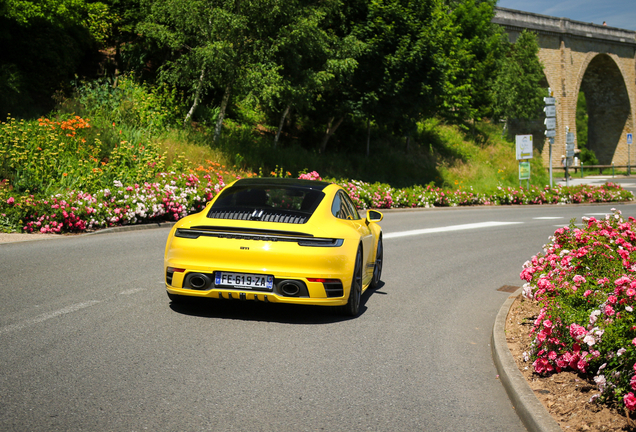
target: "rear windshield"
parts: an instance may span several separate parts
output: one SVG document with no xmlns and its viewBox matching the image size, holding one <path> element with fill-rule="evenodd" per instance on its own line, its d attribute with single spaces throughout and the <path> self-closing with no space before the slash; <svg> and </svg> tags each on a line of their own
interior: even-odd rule
<svg viewBox="0 0 636 432">
<path fill-rule="evenodd" d="M 211 208 L 212 212 L 235 209 L 238 210 L 263 210 L 266 212 L 273 211 L 271 212 L 282 211 L 299 212 L 311 215 L 325 196 L 323 192 L 309 188 L 271 185 L 247 185 L 245 186 L 236 186 L 223 190 L 220 195 Z"/>
</svg>

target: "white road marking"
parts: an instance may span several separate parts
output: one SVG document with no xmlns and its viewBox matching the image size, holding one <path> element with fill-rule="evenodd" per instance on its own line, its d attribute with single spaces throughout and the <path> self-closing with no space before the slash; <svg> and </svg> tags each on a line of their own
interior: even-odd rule
<svg viewBox="0 0 636 432">
<path fill-rule="evenodd" d="M 564 217 L 536 217 L 532 219 L 539 220 L 547 220 L 560 219 L 564 219 Z"/>
<path fill-rule="evenodd" d="M 475 229 L 517 224 L 521 224 L 524 222 L 499 222 L 493 221 L 487 222 L 457 225 L 442 227 L 396 232 L 383 234 L 384 239 L 413 236 L 434 233 L 455 231 Z"/>
<path fill-rule="evenodd" d="M 100 301 L 92 300 L 86 302 L 75 304 L 53 312 L 47 313 L 21 323 L 14 324 L 2 327 L 0 327 L 0 335 L 13 331 L 20 330 L 29 326 L 37 324 L 59 316 L 71 313 L 94 305 L 101 302 Z"/>
<path fill-rule="evenodd" d="M 585 216 L 606 216 L 607 214 L 611 214 L 611 212 L 607 212 L 605 213 L 586 213 Z"/>
<path fill-rule="evenodd" d="M 118 293 L 121 295 L 129 295 L 134 294 L 140 292 L 144 290 L 144 288 L 131 288 L 133 289 L 126 290 L 122 292 Z"/>
</svg>

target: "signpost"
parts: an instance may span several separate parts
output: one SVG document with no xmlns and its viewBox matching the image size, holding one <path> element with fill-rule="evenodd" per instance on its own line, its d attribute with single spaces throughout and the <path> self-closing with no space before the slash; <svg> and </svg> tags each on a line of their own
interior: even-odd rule
<svg viewBox="0 0 636 432">
<path fill-rule="evenodd" d="M 552 145 L 554 144 L 556 133 L 556 108 L 555 106 L 556 102 L 553 91 L 548 87 L 549 97 L 544 97 L 544 103 L 547 105 L 543 108 L 546 115 L 544 123 L 546 127 L 545 135 L 549 140 L 549 168 L 550 186 L 552 189 L 553 183 L 552 151 Z"/>
<path fill-rule="evenodd" d="M 572 161 L 574 156 L 575 138 L 575 134 L 569 131 L 569 127 L 566 127 L 566 149 L 565 170 L 566 186 L 569 186 L 569 177 L 568 168 L 572 165 Z"/>
<path fill-rule="evenodd" d="M 515 135 L 516 147 L 516 157 L 519 162 L 519 180 L 527 180 L 527 187 L 529 190 L 530 170 L 530 164 L 529 160 L 533 157 L 533 135 Z"/>
<path fill-rule="evenodd" d="M 628 162 L 627 175 L 630 175 L 631 171 L 631 167 L 630 152 L 632 141 L 633 140 L 632 133 L 627 133 L 627 137 L 628 153 Z"/>
</svg>

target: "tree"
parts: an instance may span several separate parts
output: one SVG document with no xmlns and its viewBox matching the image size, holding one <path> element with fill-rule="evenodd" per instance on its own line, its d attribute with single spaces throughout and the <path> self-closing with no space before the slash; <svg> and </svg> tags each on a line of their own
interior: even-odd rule
<svg viewBox="0 0 636 432">
<path fill-rule="evenodd" d="M 185 2 L 180 0 L 155 0 L 150 3 L 147 18 L 137 27 L 143 34 L 153 39 L 161 46 L 169 48 L 172 54 L 171 58 L 160 67 L 160 79 L 186 87 L 192 99 L 192 105 L 185 119 L 187 123 L 203 97 L 212 89 L 222 94 L 219 113 L 215 129 L 214 140 L 218 141 L 231 94 L 234 86 L 243 84 L 259 62 L 258 56 L 261 39 L 262 24 L 271 19 L 275 20 L 280 8 L 281 0 L 273 0 L 257 2 L 242 2 L 238 0 L 194 0 Z"/>
<path fill-rule="evenodd" d="M 82 68 L 90 65 L 94 44 L 94 39 L 88 24 L 88 18 L 91 7 L 102 3 L 89 4 L 83 0 L 42 0 L 38 1 L 18 0 L 5 0 L 0 5 L 0 44 L 3 48 L 0 52 L 0 110 L 4 116 L 7 112 L 23 116 L 35 115 L 52 108 L 53 103 L 52 94 L 65 86 L 74 76 L 83 74 Z"/>
<path fill-rule="evenodd" d="M 357 36 L 365 44 L 363 53 L 360 58 L 354 83 L 357 92 L 355 102 L 356 113 L 361 116 L 397 130 L 400 134 L 409 136 L 415 129 L 416 122 L 423 117 L 432 115 L 437 112 L 440 100 L 444 93 L 450 59 L 446 43 L 449 35 L 451 23 L 441 0 L 424 0 L 417 2 L 401 0 L 378 0 L 368 4 L 368 14 L 357 30 Z"/>
<path fill-rule="evenodd" d="M 544 91 L 541 84 L 544 79 L 543 68 L 537 56 L 539 47 L 534 33 L 524 30 L 514 44 L 509 48 L 508 53 L 502 64 L 500 72 L 496 79 L 494 86 L 495 100 L 495 115 L 508 119 L 530 120 L 539 118 L 542 112 Z"/>
<path fill-rule="evenodd" d="M 492 117 L 493 113 L 492 85 L 507 47 L 506 36 L 500 26 L 492 23 L 495 11 L 496 0 L 447 0 L 451 24 L 449 28 L 450 36 L 445 39 L 447 43 L 446 51 L 453 60 L 449 63 L 449 68 L 444 95 L 438 114 L 452 122 L 461 124 L 467 120 L 478 120 L 484 117 Z"/>
</svg>

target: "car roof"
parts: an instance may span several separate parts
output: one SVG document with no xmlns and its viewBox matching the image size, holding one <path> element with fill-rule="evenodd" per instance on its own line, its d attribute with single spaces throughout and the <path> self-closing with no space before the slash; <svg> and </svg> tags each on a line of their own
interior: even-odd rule
<svg viewBox="0 0 636 432">
<path fill-rule="evenodd" d="M 294 187 L 321 191 L 332 183 L 321 181 L 300 179 L 268 177 L 266 178 L 246 178 L 237 180 L 232 186 L 234 187 L 239 186 L 243 187 L 248 186 L 255 186 Z"/>
</svg>

